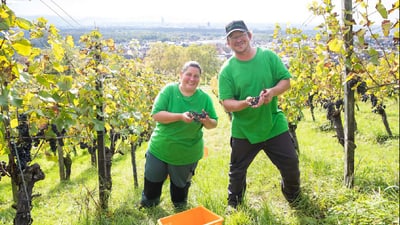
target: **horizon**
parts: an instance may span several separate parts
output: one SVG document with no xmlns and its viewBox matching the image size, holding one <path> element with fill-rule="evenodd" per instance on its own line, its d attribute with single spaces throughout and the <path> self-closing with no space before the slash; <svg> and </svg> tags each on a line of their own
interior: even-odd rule
<svg viewBox="0 0 400 225">
<path fill-rule="evenodd" d="M 125 26 L 136 27 L 192 27 L 219 29 L 223 30 L 226 23 L 232 20 L 243 19 L 248 26 L 250 30 L 263 29 L 269 29 L 277 24 L 283 27 L 296 27 L 305 30 L 311 30 L 324 22 L 322 17 L 318 17 L 308 10 L 308 6 L 313 0 L 302 0 L 298 1 L 286 0 L 281 0 L 268 5 L 264 2 L 253 0 L 246 1 L 247 11 L 230 1 L 220 0 L 222 1 L 205 0 L 200 4 L 189 6 L 190 3 L 182 3 L 178 0 L 163 1 L 159 0 L 148 0 L 139 2 L 122 0 L 116 0 L 112 3 L 103 0 L 8 0 L 7 5 L 17 16 L 33 21 L 43 16 L 49 23 L 64 29 L 76 29 L 92 27 L 121 27 Z M 372 19 L 377 18 L 375 22 L 379 27 L 381 20 L 374 4 L 380 0 L 374 0 L 370 7 L 369 13 Z M 332 0 L 335 6 L 334 11 L 341 17 L 340 0 Z M 390 3 L 396 0 L 381 0 L 388 11 L 391 7 Z M 358 20 L 362 19 L 359 14 L 354 13 L 353 19 Z M 388 19 L 398 19 L 398 15 L 392 13 Z"/>
<path fill-rule="evenodd" d="M 107 22 L 107 24 L 122 24 L 132 22 L 139 22 L 165 24 L 200 24 L 205 26 L 212 24 L 224 25 L 232 20 L 242 19 L 248 24 L 255 24 L 259 23 L 264 24 L 318 24 L 318 18 L 308 11 L 307 7 L 313 0 L 302 0 L 298 1 L 286 0 L 282 0 L 269 4 L 255 0 L 247 0 L 244 5 L 239 5 L 231 1 L 220 0 L 222 1 L 204 0 L 200 3 L 192 4 L 186 1 L 174 0 L 165 1 L 159 0 L 134 1 L 118 0 L 111 2 L 102 0 L 10 0 L 7 3 L 8 7 L 15 12 L 18 17 L 39 18 L 37 17 L 51 18 L 50 23 L 54 21 L 61 25 L 73 27 L 97 25 Z"/>
</svg>

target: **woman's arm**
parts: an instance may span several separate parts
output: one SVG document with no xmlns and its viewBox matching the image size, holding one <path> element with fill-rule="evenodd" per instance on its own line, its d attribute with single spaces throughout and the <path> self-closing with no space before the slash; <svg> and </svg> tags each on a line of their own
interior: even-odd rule
<svg viewBox="0 0 400 225">
<path fill-rule="evenodd" d="M 201 118 L 200 121 L 203 124 L 204 128 L 209 129 L 211 129 L 217 127 L 218 122 L 217 121 L 217 120 L 211 118 L 207 115 L 205 118 Z"/>
<path fill-rule="evenodd" d="M 193 121 L 193 118 L 191 118 L 188 112 L 180 113 L 174 113 L 166 111 L 160 111 L 152 116 L 154 120 L 161 123 L 166 124 L 179 121 L 183 121 L 187 123 L 189 123 Z"/>
</svg>

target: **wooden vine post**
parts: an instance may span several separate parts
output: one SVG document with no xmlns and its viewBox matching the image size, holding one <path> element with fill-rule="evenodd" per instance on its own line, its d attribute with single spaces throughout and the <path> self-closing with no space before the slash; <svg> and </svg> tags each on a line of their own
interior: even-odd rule
<svg viewBox="0 0 400 225">
<path fill-rule="evenodd" d="M 101 130 L 97 130 L 97 138 L 98 160 L 98 166 L 99 188 L 99 195 L 100 205 L 102 209 L 108 209 L 108 200 L 109 194 L 107 178 L 106 153 L 105 143 L 104 138 L 105 133 L 104 128 Z M 96 106 L 97 116 L 97 120 L 100 122 L 104 122 L 104 118 L 103 113 L 104 113 L 103 92 L 103 76 L 101 72 L 95 69 L 97 73 L 96 84 L 96 89 L 98 93 L 97 99 L 100 99 Z M 99 64 L 101 60 L 101 54 L 100 56 L 101 48 L 101 42 L 95 44 L 96 51 L 95 55 L 96 63 Z"/>
<path fill-rule="evenodd" d="M 59 138 L 63 138 L 61 137 L 57 137 L 57 151 L 58 159 L 59 169 L 59 173 L 60 181 L 66 180 L 66 177 L 64 169 L 64 162 L 63 151 L 63 147 L 60 143 Z"/>
<path fill-rule="evenodd" d="M 9 162 L 8 163 L 9 171 L 8 171 L 11 176 L 11 181 L 13 200 L 15 204 L 18 200 L 18 195 L 17 197 L 18 189 L 16 183 L 17 179 L 16 175 L 17 173 L 18 172 L 14 170 L 17 168 L 15 163 L 13 154 L 11 152 L 8 154 L 8 158 Z M 4 118 L 3 117 L 3 121 L 5 129 L 5 139 L 8 143 L 8 147 L 11 151 L 12 148 L 10 139 L 11 139 L 10 125 L 10 121 L 8 116 Z M 9 109 L 8 105 L 6 105 L 1 107 L 1 113 L 4 115 L 9 115 Z M 4 82 L 4 87 L 6 87 L 8 83 Z"/>
<path fill-rule="evenodd" d="M 344 182 L 346 187 L 352 188 L 354 183 L 354 155 L 356 146 L 355 143 L 355 138 L 354 136 L 355 132 L 354 97 L 354 91 L 345 81 L 344 90 L 344 111 L 344 151 L 345 155 L 344 170 Z M 345 43 L 345 48 L 346 52 L 344 80 L 349 76 L 352 70 L 351 65 L 351 58 L 353 54 L 353 31 L 352 4 L 352 0 L 342 0 L 343 6 L 344 39 Z"/>
</svg>

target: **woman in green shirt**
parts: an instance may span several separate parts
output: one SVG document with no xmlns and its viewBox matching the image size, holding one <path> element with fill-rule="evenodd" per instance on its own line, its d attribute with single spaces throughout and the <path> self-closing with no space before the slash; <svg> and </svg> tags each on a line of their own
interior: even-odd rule
<svg viewBox="0 0 400 225">
<path fill-rule="evenodd" d="M 199 88 L 200 76 L 202 71 L 200 65 L 194 61 L 188 61 L 183 67 L 180 74 L 180 79 L 179 83 L 171 83 L 166 85 L 160 92 L 156 98 L 151 113 L 153 118 L 156 122 L 156 126 L 150 138 L 148 150 L 146 153 L 146 159 L 144 177 L 144 189 L 142 193 L 141 206 L 146 207 L 151 207 L 159 204 L 162 190 L 162 186 L 169 174 L 170 180 L 170 189 L 171 199 L 175 207 L 186 207 L 188 192 L 194 172 L 198 162 L 202 158 L 204 148 L 202 128 L 211 129 L 217 127 L 217 116 L 210 96 Z"/>
</svg>

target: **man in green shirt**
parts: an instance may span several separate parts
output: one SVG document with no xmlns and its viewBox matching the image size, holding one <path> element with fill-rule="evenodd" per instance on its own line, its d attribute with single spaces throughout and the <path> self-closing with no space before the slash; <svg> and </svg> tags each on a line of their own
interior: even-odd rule
<svg viewBox="0 0 400 225">
<path fill-rule="evenodd" d="M 284 196 L 289 203 L 294 203 L 300 193 L 300 174 L 298 157 L 288 130 L 288 125 L 285 115 L 278 107 L 278 95 L 282 94 L 290 88 L 290 74 L 280 58 L 273 51 L 257 47 L 253 47 L 250 43 L 252 36 L 244 22 L 240 20 L 231 22 L 225 27 L 227 44 L 232 50 L 234 55 L 226 61 L 219 72 L 218 81 L 219 98 L 225 110 L 232 113 L 231 136 L 230 144 L 232 149 L 231 154 L 228 193 L 228 206 L 235 208 L 242 202 L 245 193 L 247 169 L 259 151 L 263 150 L 280 171 L 282 179 L 281 184 L 281 189 Z"/>
<path fill-rule="evenodd" d="M 192 177 L 198 162 L 202 158 L 204 148 L 202 128 L 211 129 L 217 127 L 217 115 L 210 96 L 197 87 L 200 81 L 201 69 L 200 65 L 194 61 L 189 61 L 183 67 L 180 75 L 180 79 L 179 83 L 171 83 L 166 85 L 160 92 L 156 98 L 151 113 L 153 118 L 156 122 L 156 126 L 150 138 L 148 150 L 146 153 L 146 158 L 144 180 L 144 189 L 142 193 L 141 206 L 146 207 L 155 206 L 159 204 L 162 190 L 162 186 L 167 177 L 170 176 L 170 189 L 171 199 L 175 207 L 181 208 L 186 206 L 188 193 Z"/>
</svg>

